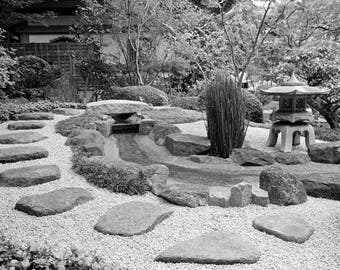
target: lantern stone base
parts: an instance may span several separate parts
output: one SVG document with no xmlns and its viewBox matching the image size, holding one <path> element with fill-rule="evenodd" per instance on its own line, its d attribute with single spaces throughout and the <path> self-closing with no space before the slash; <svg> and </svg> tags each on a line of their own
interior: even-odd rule
<svg viewBox="0 0 340 270">
<path fill-rule="evenodd" d="M 300 135 L 303 134 L 305 135 L 305 140 L 307 148 L 311 145 L 315 143 L 315 138 L 314 129 L 311 125 L 307 123 L 294 124 L 280 123 L 281 122 L 273 124 L 270 130 L 269 137 L 266 146 L 272 147 L 276 145 L 279 133 L 281 133 L 281 142 L 280 151 L 285 152 L 291 152 L 292 146 L 300 145 Z"/>
</svg>

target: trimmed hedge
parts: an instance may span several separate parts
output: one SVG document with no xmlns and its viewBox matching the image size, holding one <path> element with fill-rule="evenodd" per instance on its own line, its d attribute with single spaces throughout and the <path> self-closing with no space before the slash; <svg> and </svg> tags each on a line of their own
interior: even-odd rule
<svg viewBox="0 0 340 270">
<path fill-rule="evenodd" d="M 60 121 L 57 123 L 55 128 L 56 132 L 56 133 L 60 133 L 62 135 L 67 137 L 71 135 L 75 130 L 84 129 L 90 129 L 92 128 L 95 121 L 97 121 L 101 120 L 101 115 L 100 115 L 93 113 L 86 112 L 86 113 Z"/>
<path fill-rule="evenodd" d="M 84 105 L 75 103 L 66 103 L 55 101 L 43 101 L 45 100 L 34 102 L 29 102 L 25 103 L 8 100 L 0 101 L 0 123 L 15 119 L 15 115 L 17 114 L 33 112 L 49 112 L 56 108 L 73 108 L 84 109 Z"/>
<path fill-rule="evenodd" d="M 247 120 L 252 121 L 258 123 L 262 123 L 263 121 L 263 108 L 262 104 L 256 96 L 250 92 L 246 90 L 243 90 L 244 95 L 245 99 L 246 115 L 247 116 L 245 116 Z"/>
<path fill-rule="evenodd" d="M 315 131 L 315 135 L 316 139 L 322 140 L 325 141 L 340 141 L 340 129 L 332 129 L 328 128 L 314 127 Z"/>
<path fill-rule="evenodd" d="M 12 244 L 2 236 L 0 236 L 0 269 L 48 269 L 60 269 L 79 270 L 106 269 L 103 260 L 96 256 L 89 257 L 82 255 L 75 249 L 71 249 L 71 254 L 61 259 L 54 256 L 51 251 L 46 249 L 40 250 L 35 250 L 28 246 L 27 247 L 19 247 Z M 111 269 L 117 270 L 122 269 L 117 264 L 113 264 Z"/>
<path fill-rule="evenodd" d="M 204 105 L 200 103 L 200 101 L 199 97 L 186 97 L 172 96 L 170 99 L 170 105 L 174 107 L 177 107 L 190 110 L 202 111 L 205 110 L 205 106 Z"/>
<path fill-rule="evenodd" d="M 101 188 L 105 188 L 113 192 L 122 193 L 133 195 L 144 194 L 151 189 L 150 188 L 147 182 L 145 174 L 140 170 L 138 177 L 126 171 L 121 168 L 113 167 L 109 167 L 104 164 L 92 161 L 86 157 L 86 153 L 82 152 L 79 147 L 73 147 L 73 170 L 87 179 L 87 181 Z"/>
<path fill-rule="evenodd" d="M 125 87 L 113 87 L 105 91 L 101 95 L 102 100 L 115 99 L 119 99 L 126 100 L 141 101 L 150 104 L 154 106 L 162 106 L 168 104 L 168 98 L 166 94 L 162 91 L 156 88 L 149 86 L 129 86 Z"/>
</svg>

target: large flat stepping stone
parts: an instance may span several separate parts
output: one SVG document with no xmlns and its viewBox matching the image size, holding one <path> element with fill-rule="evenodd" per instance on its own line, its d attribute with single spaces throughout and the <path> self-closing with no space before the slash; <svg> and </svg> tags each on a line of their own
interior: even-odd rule
<svg viewBox="0 0 340 270">
<path fill-rule="evenodd" d="M 0 163 L 8 163 L 21 161 L 28 160 L 38 159 L 47 157 L 49 153 L 48 152 L 45 148 L 38 146 L 21 146 L 19 147 L 13 147 L 0 149 Z"/>
<path fill-rule="evenodd" d="M 242 263 L 247 264 L 256 263 L 259 259 L 261 254 L 257 246 L 233 232 L 228 232 L 217 231 L 205 234 L 197 238 L 181 242 L 171 247 L 156 257 L 156 261 L 171 263 L 188 263 L 211 264 L 229 264 Z"/>
<path fill-rule="evenodd" d="M 105 234 L 125 236 L 139 235 L 150 231 L 154 229 L 156 225 L 157 225 L 167 218 L 172 215 L 173 211 L 171 209 L 154 204 L 151 203 L 134 201 L 114 206 L 107 213 L 100 217 L 94 229 Z"/>
<path fill-rule="evenodd" d="M 39 129 L 44 127 L 46 125 L 42 122 L 27 121 L 23 122 L 17 122 L 9 123 L 8 125 L 8 129 L 11 130 L 18 130 L 35 129 Z"/>
<path fill-rule="evenodd" d="M 31 112 L 33 113 L 28 113 L 18 114 L 14 117 L 19 120 L 52 120 L 54 119 L 54 115 L 50 113 L 44 112 Z"/>
<path fill-rule="evenodd" d="M 62 188 L 64 189 L 57 190 L 43 194 L 34 195 L 22 197 L 15 205 L 15 209 L 26 213 L 30 215 L 39 216 L 37 217 L 44 216 L 53 215 L 71 210 L 76 206 L 82 204 L 86 203 L 94 198 L 90 192 L 85 189 L 79 188 Z"/>
<path fill-rule="evenodd" d="M 54 165 L 42 165 L 40 166 L 31 166 L 7 170 L 0 173 L 0 186 L 12 187 L 15 186 L 24 187 L 41 184 L 55 180 L 59 179 L 61 176 L 61 174 L 58 166 Z"/>
<path fill-rule="evenodd" d="M 23 132 L 10 133 L 8 134 L 0 135 L 0 143 L 3 144 L 24 144 L 36 142 L 49 138 L 37 132 L 24 132 L 26 131 Z"/>
<path fill-rule="evenodd" d="M 189 156 L 191 155 L 204 153 L 209 150 L 210 146 L 210 142 L 208 138 L 202 136 L 198 136 L 189 134 L 174 133 L 166 136 L 165 141 L 165 145 L 170 152 L 174 155 L 179 156 Z"/>
<path fill-rule="evenodd" d="M 303 219 L 293 215 L 289 216 L 275 215 L 269 215 L 267 216 L 262 216 L 258 217 L 253 220 L 253 227 L 258 230 L 263 231 L 269 234 L 274 235 L 282 240 L 299 243 L 302 243 L 308 240 L 313 233 L 315 229 L 311 226 Z"/>
</svg>

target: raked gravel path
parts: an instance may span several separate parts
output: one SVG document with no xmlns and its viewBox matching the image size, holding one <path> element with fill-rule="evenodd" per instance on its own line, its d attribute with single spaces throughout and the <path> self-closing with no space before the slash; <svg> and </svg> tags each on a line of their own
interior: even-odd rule
<svg viewBox="0 0 340 270">
<path fill-rule="evenodd" d="M 89 184 L 81 177 L 72 172 L 70 159 L 72 154 L 70 148 L 64 145 L 66 138 L 54 132 L 55 123 L 67 117 L 55 114 L 55 120 L 43 121 L 46 125 L 40 132 L 49 138 L 33 144 L 45 147 L 50 153 L 49 157 L 44 159 L 6 164 L 0 164 L 0 171 L 12 168 L 42 164 L 57 164 L 60 168 L 62 176 L 59 180 L 40 185 L 23 188 L 0 188 L 0 233 L 16 244 L 20 245 L 26 243 L 39 247 L 49 247 L 58 255 L 62 255 L 73 246 L 77 247 L 86 252 L 92 252 L 102 257 L 108 262 L 117 262 L 128 269 L 161 270 L 213 270 L 245 270 L 250 269 L 267 270 L 271 269 L 290 270 L 300 269 L 331 270 L 340 269 L 340 202 L 309 197 L 307 202 L 300 205 L 285 207 L 271 205 L 267 208 L 251 205 L 244 208 L 232 208 L 224 209 L 216 207 L 189 208 L 170 205 L 174 212 L 172 216 L 161 223 L 152 231 L 143 235 L 128 237 L 106 235 L 96 232 L 93 228 L 99 217 L 105 213 L 113 205 L 136 200 L 152 202 L 169 206 L 166 202 L 150 194 L 143 196 L 131 196 L 112 193 L 104 189 L 97 188 Z M 165 264 L 152 261 L 158 254 L 180 241 L 196 237 L 214 230 L 222 230 L 233 231 L 246 237 L 259 246 L 262 255 L 258 263 L 250 265 L 231 265 L 227 266 L 184 264 Z M 36 218 L 14 210 L 14 206 L 21 196 L 49 192 L 64 187 L 82 187 L 91 191 L 96 199 L 59 215 Z M 276 237 L 256 230 L 252 227 L 252 220 L 259 215 L 268 214 L 276 214 L 283 215 L 292 213 L 298 215 L 305 219 L 315 228 L 315 232 L 309 240 L 303 244 L 297 244 L 283 241 Z M 0 134 L 8 133 L 7 123 L 0 124 Z M 10 145 L 0 145 L 4 149 Z"/>
</svg>

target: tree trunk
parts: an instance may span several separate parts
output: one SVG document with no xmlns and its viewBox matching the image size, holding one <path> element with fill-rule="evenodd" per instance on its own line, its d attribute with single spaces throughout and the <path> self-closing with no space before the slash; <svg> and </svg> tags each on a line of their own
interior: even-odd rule
<svg viewBox="0 0 340 270">
<path fill-rule="evenodd" d="M 330 126 L 331 129 L 335 129 L 340 128 L 340 124 L 338 121 L 338 117 L 336 111 L 332 110 L 332 108 L 327 103 L 323 102 L 322 101 L 320 98 L 312 98 L 308 100 L 308 104 L 314 109 L 318 111 L 325 119 Z"/>
</svg>

